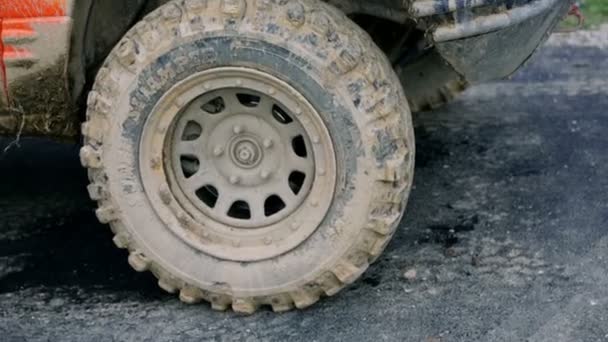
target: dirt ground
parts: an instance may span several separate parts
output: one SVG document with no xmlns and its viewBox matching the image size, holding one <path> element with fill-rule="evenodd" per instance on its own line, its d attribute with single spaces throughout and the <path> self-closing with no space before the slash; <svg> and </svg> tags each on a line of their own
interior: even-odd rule
<svg viewBox="0 0 608 342">
<path fill-rule="evenodd" d="M 213 312 L 207 305 L 187 306 L 158 289 L 151 275 L 133 273 L 126 263 L 126 254 L 113 246 L 109 229 L 97 223 L 85 192 L 86 178 L 78 163 L 78 147 L 28 139 L 0 156 L 0 318 L 0 340 L 9 341 L 477 341 L 608 341 L 608 130 L 608 34 L 600 33 L 553 37 L 531 64 L 511 79 L 474 88 L 447 108 L 415 117 L 418 153 L 415 186 L 406 216 L 386 253 L 355 285 L 305 311 L 276 314 L 266 310 L 250 316 Z M 11 141 L 0 139 L 0 151 Z"/>
</svg>

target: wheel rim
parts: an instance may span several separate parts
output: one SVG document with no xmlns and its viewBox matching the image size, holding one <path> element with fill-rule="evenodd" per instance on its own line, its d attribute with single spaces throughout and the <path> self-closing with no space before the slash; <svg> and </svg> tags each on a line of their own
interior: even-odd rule
<svg viewBox="0 0 608 342">
<path fill-rule="evenodd" d="M 305 98 L 286 83 L 268 74 L 248 68 L 217 68 L 192 76 L 169 90 L 152 112 L 144 129 L 140 150 L 141 164 L 153 166 L 141 168 L 144 185 L 154 207 L 167 226 L 191 245 L 206 253 L 222 258 L 241 261 L 251 261 L 273 257 L 295 248 L 307 239 L 322 222 L 332 202 L 336 178 L 335 155 L 329 133 L 320 115 Z"/>
</svg>

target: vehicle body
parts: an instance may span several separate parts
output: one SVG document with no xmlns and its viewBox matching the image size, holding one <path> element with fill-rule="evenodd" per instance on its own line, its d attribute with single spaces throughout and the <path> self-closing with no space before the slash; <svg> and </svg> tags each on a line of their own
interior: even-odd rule
<svg viewBox="0 0 608 342">
<path fill-rule="evenodd" d="M 394 68 L 414 111 L 432 108 L 445 102 L 468 85 L 509 76 L 528 59 L 570 8 L 570 0 L 327 0 L 331 7 L 316 0 L 130 0 L 1 0 L 0 11 L 0 134 L 11 136 L 43 136 L 62 139 L 86 138 L 81 158 L 90 171 L 90 196 L 101 204 L 97 214 L 101 221 L 112 223 L 117 246 L 130 249 L 129 263 L 138 271 L 151 270 L 159 279 L 159 285 L 170 292 L 179 291 L 181 300 L 194 303 L 204 298 L 219 310 L 231 305 L 236 311 L 252 312 L 260 305 L 270 305 L 277 311 L 310 305 L 323 295 L 331 295 L 357 278 L 386 246 L 403 212 L 412 180 L 414 146 L 408 107 L 403 100 L 401 86 L 392 75 Z M 236 95 L 244 107 L 256 107 L 267 100 L 291 103 L 288 97 L 301 90 L 303 98 L 296 96 L 288 115 L 272 107 L 274 118 L 286 125 L 311 101 L 311 112 L 329 104 L 316 99 L 324 96 L 295 69 L 272 71 L 252 55 L 261 50 L 269 59 L 282 54 L 284 49 L 291 51 L 289 59 L 302 54 L 299 64 L 318 57 L 336 60 L 320 69 L 339 78 L 349 79 L 340 90 L 328 90 L 336 99 L 349 91 L 355 107 L 345 113 L 361 110 L 379 116 L 379 120 L 360 124 L 358 114 L 348 123 L 353 131 L 361 130 L 361 136 L 337 138 L 331 128 L 321 129 L 324 123 L 329 126 L 334 118 L 302 120 L 303 141 L 318 156 L 326 156 L 327 170 L 314 165 L 315 182 L 329 170 L 339 170 L 327 187 L 342 191 L 337 184 L 351 170 L 342 164 L 350 160 L 353 171 L 373 163 L 371 158 L 361 165 L 354 161 L 373 153 L 380 175 L 374 188 L 363 180 L 358 186 L 383 204 L 372 209 L 367 225 L 371 237 L 363 240 L 367 255 L 349 254 L 312 282 L 275 291 L 242 289 L 226 279 L 209 285 L 194 276 L 182 276 L 182 269 L 161 258 L 151 257 L 154 241 L 142 242 L 129 223 L 129 204 L 119 205 L 119 195 L 109 193 L 125 191 L 125 198 L 138 191 L 140 179 L 155 178 L 144 171 L 120 178 L 123 169 L 160 140 L 146 133 L 145 123 L 138 119 L 134 108 L 154 112 L 150 105 L 162 106 L 172 87 L 161 97 L 152 96 L 166 82 L 177 89 L 187 80 L 167 82 L 199 60 L 223 61 L 214 68 L 223 79 L 236 81 Z M 244 173 L 230 176 L 226 186 L 236 193 L 250 169 L 268 162 L 257 156 L 277 144 L 268 137 L 280 128 L 267 126 L 247 136 L 240 125 L 231 123 L 234 137 L 228 143 L 233 163 Z M 254 264 L 264 249 L 244 250 L 240 240 L 232 240 L 231 245 L 208 252 L 228 265 L 230 260 Z M 200 68 L 190 72 L 200 73 L 203 98 L 208 91 L 222 94 L 200 106 L 218 106 L 220 113 L 228 106 L 227 84 L 217 89 L 210 85 L 215 79 Z M 195 160 L 177 161 L 183 172 L 197 173 L 203 158 L 220 158 L 225 152 L 220 144 L 207 155 L 197 150 Z M 358 156 L 341 158 L 342 148 L 331 139 L 342 139 L 361 148 Z M 163 37 L 176 37 L 180 44 L 164 48 L 162 57 L 148 57 L 141 51 L 154 51 L 155 45 L 166 46 Z M 277 249 L 272 258 L 288 258 L 290 249 L 265 236 L 262 244 Z M 375 48 L 368 37 L 344 18 L 343 13 L 365 30 L 388 58 L 367 53 Z M 179 56 L 176 51 L 191 45 L 190 36 L 202 37 L 200 48 Z M 179 90 L 174 102 L 184 108 L 199 98 L 183 99 L 190 90 Z M 331 208 L 333 195 L 320 195 L 310 205 Z M 230 50 L 249 62 L 234 62 L 217 37 L 230 41 Z M 163 154 L 150 160 L 154 171 L 172 162 Z M 202 128 L 189 122 L 182 129 L 199 140 Z M 295 44 L 285 37 L 300 29 L 309 34 Z M 171 191 L 161 184 L 160 201 L 169 206 Z M 174 225 L 195 226 L 181 211 Z M 168 129 L 152 113 L 149 120 L 164 134 Z M 240 217 L 232 216 L 225 221 L 233 235 Z M 242 41 L 233 35 L 244 30 L 259 32 Z M 346 217 L 340 216 L 328 224 L 336 233 Z M 138 76 L 138 87 L 125 88 L 130 74 Z M 323 132 L 308 137 L 310 120 Z M 120 124 L 109 118 L 115 110 L 125 115 Z M 249 104 L 240 100 L 242 87 L 249 89 Z M 273 171 L 261 170 L 260 179 L 270 178 Z M 314 149 L 325 140 L 330 145 L 324 151 Z M 320 71 L 315 80 L 332 83 Z M 127 88 L 130 93 L 130 112 L 125 106 Z M 123 153 L 138 153 L 131 159 L 121 160 Z M 218 12 L 224 26 L 219 26 L 213 18 Z M 307 44 L 318 51 L 303 51 L 301 47 Z M 265 213 L 259 221 L 272 226 Z M 229 115 L 241 117 L 245 108 Z M 103 151 L 106 145 L 117 149 L 112 152 Z M 223 254 L 229 249 L 240 257 Z M 137 133 L 137 140 L 123 143 Z M 352 70 L 363 78 L 353 79 Z M 218 168 L 229 168 L 223 160 Z M 222 121 L 213 127 L 224 129 Z M 274 86 L 263 95 L 266 85 Z M 285 89 L 277 96 L 275 88 Z M 240 278 L 225 277 L 239 283 Z M 325 28 L 335 23 L 336 30 Z M 218 201 L 217 188 L 212 193 Z M 390 223 L 377 225 L 381 219 Z M 300 187 L 308 186 L 302 179 Z"/>
<path fill-rule="evenodd" d="M 98 67 L 114 45 L 139 17 L 167 1 L 155 0 L 120 1 L 68 0 L 4 0 L 0 11 L 2 46 L 0 77 L 3 85 L 0 94 L 0 134 L 11 135 L 20 130 L 25 134 L 59 137 L 74 137 L 78 135 L 82 114 L 83 100 Z M 424 38 L 425 54 L 434 49 L 454 72 L 459 75 L 461 84 L 476 83 L 508 76 L 527 60 L 555 23 L 569 8 L 569 2 L 561 0 L 521 1 L 476 0 L 471 2 L 442 0 L 422 0 L 407 2 L 396 0 L 331 0 L 330 2 L 352 15 L 367 15 L 394 23 L 404 24 L 403 31 L 407 32 L 414 24 L 427 32 Z M 398 68 L 413 64 L 419 56 L 406 54 L 394 63 Z M 420 45 L 418 41 L 409 43 L 408 49 Z M 43 91 L 31 92 L 32 84 Z M 393 50 L 406 48 L 399 46 L 389 46 Z M 106 20 L 112 18 L 111 26 Z"/>
</svg>

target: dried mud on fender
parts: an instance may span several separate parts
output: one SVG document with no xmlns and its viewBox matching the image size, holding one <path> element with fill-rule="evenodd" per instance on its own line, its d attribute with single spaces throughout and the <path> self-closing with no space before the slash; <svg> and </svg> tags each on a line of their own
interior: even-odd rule
<svg viewBox="0 0 608 342">
<path fill-rule="evenodd" d="M 64 81 L 64 64 L 63 60 L 50 68 L 16 81 L 10 85 L 12 102 L 12 107 L 0 109 L 0 135 L 25 135 L 59 137 L 76 137 L 78 133 L 79 121 L 68 95 L 67 86 Z"/>
</svg>

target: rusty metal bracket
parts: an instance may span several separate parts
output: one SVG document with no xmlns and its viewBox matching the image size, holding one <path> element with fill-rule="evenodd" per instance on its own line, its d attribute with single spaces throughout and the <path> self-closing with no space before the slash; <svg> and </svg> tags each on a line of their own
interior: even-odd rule
<svg viewBox="0 0 608 342">
<path fill-rule="evenodd" d="M 413 2 L 410 11 L 414 16 L 419 18 L 437 15 L 448 14 L 460 10 L 496 4 L 498 0 L 471 0 L 467 2 L 461 1 L 437 0 L 420 0 Z"/>
<path fill-rule="evenodd" d="M 573 4 L 570 9 L 568 13 L 568 17 L 575 17 L 577 20 L 576 26 L 571 28 L 562 28 L 555 31 L 561 33 L 566 33 L 575 32 L 583 28 L 585 23 L 586 19 L 583 13 L 581 12 L 580 7 L 578 4 Z"/>
</svg>

